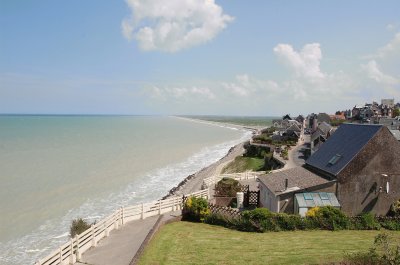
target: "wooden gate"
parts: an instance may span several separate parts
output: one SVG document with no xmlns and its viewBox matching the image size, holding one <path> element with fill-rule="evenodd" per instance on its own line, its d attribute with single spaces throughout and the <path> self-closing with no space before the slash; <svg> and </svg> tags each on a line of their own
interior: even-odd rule
<svg viewBox="0 0 400 265">
<path fill-rule="evenodd" d="M 258 207 L 259 205 L 260 195 L 260 191 L 252 191 L 248 190 L 245 194 L 244 203 L 244 207 Z"/>
</svg>

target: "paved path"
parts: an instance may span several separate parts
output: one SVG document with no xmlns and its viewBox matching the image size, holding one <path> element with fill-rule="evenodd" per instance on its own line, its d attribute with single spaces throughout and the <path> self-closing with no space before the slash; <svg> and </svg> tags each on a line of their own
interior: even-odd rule
<svg viewBox="0 0 400 265">
<path fill-rule="evenodd" d="M 110 236 L 99 241 L 98 246 L 83 253 L 81 262 L 74 263 L 77 265 L 129 265 L 135 255 L 151 230 L 158 220 L 159 216 L 153 216 L 142 220 L 133 221 L 126 224 L 118 230 L 113 230 L 110 234 Z M 181 211 L 174 212 L 163 214 L 163 221 L 174 218 L 181 215 Z"/>
<path fill-rule="evenodd" d="M 305 163 L 304 150 L 308 147 L 309 149 L 309 135 L 305 135 L 303 141 L 299 141 L 299 143 L 291 150 L 289 150 L 288 157 L 289 155 L 289 160 L 287 160 L 284 169 L 288 169 L 303 165 Z"/>
</svg>

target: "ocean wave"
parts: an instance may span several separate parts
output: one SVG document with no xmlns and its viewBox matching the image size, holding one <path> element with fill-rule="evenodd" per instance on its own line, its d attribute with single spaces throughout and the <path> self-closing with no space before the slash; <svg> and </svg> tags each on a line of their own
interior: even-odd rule
<svg viewBox="0 0 400 265">
<path fill-rule="evenodd" d="M 69 228 L 72 220 L 81 217 L 92 222 L 97 221 L 123 206 L 134 205 L 158 199 L 167 194 L 170 189 L 175 186 L 186 177 L 217 161 L 227 154 L 230 148 L 235 145 L 251 138 L 251 132 L 243 130 L 242 137 L 233 141 L 229 141 L 213 146 L 205 147 L 185 160 L 159 169 L 154 170 L 134 180 L 123 189 L 118 192 L 112 192 L 103 198 L 89 199 L 77 208 L 69 210 L 62 218 L 56 218 L 48 220 L 34 231 L 20 238 L 3 243 L 0 242 L 0 252 L 2 255 L 0 258 L 0 264 L 10 265 L 21 264 L 32 264 L 37 260 L 66 242 L 66 238 L 69 234 Z M 228 128 L 236 130 L 238 128 Z"/>
</svg>

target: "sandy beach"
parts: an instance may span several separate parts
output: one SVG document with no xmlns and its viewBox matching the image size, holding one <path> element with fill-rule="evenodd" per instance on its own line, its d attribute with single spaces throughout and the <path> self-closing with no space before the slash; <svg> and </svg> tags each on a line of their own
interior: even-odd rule
<svg viewBox="0 0 400 265">
<path fill-rule="evenodd" d="M 164 198 L 175 195 L 182 195 L 191 193 L 197 191 L 201 190 L 202 184 L 204 179 L 211 176 L 215 175 L 219 175 L 223 169 L 227 164 L 235 159 L 235 157 L 242 155 L 244 153 L 243 142 L 231 148 L 225 156 L 216 162 L 185 178 L 182 182 L 178 184 L 178 186 L 173 188 Z"/>
</svg>

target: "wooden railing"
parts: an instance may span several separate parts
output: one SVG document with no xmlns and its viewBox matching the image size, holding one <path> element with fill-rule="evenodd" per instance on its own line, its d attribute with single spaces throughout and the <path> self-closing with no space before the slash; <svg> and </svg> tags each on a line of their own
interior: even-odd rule
<svg viewBox="0 0 400 265">
<path fill-rule="evenodd" d="M 94 224 L 87 230 L 73 238 L 45 257 L 37 261 L 34 265 L 62 265 L 73 264 L 80 260 L 83 253 L 91 247 L 96 247 L 99 240 L 105 237 L 108 237 L 111 231 L 115 229 L 118 229 L 126 223 L 135 220 L 144 219 L 148 217 L 162 214 L 182 209 L 183 205 L 183 197 L 173 197 L 164 200 L 160 200 L 148 203 L 143 203 L 139 205 L 124 207 L 122 207 L 114 212 L 114 213 Z M 209 197 L 208 188 L 200 191 L 185 195 L 187 197 L 193 196 L 207 198 Z"/>
<path fill-rule="evenodd" d="M 208 188 L 210 187 L 222 179 L 222 178 L 227 177 L 232 178 L 238 180 L 243 180 L 256 179 L 261 175 L 265 174 L 265 172 L 257 172 L 249 171 L 247 172 L 241 173 L 223 174 L 210 177 L 203 180 L 203 188 Z"/>
</svg>

